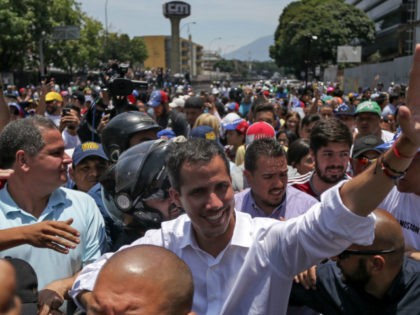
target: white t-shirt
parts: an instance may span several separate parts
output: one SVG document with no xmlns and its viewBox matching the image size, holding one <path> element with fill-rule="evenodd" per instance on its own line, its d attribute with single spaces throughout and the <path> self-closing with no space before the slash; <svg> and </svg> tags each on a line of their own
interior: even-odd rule
<svg viewBox="0 0 420 315">
<path fill-rule="evenodd" d="M 399 221 L 403 229 L 406 248 L 412 248 L 420 251 L 420 196 L 413 193 L 400 193 L 395 186 L 383 201 L 378 207 L 388 211 Z"/>
</svg>

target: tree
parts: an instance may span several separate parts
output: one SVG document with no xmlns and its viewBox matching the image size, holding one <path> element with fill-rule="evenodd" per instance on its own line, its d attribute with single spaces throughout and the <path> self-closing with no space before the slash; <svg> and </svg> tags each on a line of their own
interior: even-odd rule
<svg viewBox="0 0 420 315">
<path fill-rule="evenodd" d="M 36 17 L 32 10 L 27 10 L 27 8 L 32 6 L 31 1 L 27 0 L 0 0 L 0 70 L 4 71 L 14 69 L 22 69 L 24 66 L 24 57 L 28 51 L 33 47 L 32 43 L 35 30 L 31 25 L 35 25 Z"/>
<path fill-rule="evenodd" d="M 345 3 L 344 0 L 302 0 L 288 5 L 279 18 L 279 24 L 274 35 L 275 39 L 275 44 L 270 47 L 270 57 L 274 59 L 277 65 L 284 68 L 288 72 L 298 75 L 308 67 L 312 67 L 317 64 L 323 68 L 329 64 L 334 64 L 336 60 L 337 50 L 337 46 L 344 45 L 348 45 L 355 41 L 362 43 L 369 43 L 373 41 L 375 33 L 374 24 L 364 12 L 352 5 Z"/>
<path fill-rule="evenodd" d="M 128 35 L 124 34 L 111 33 L 105 47 L 105 34 L 103 25 L 81 11 L 80 3 L 74 0 L 0 0 L 0 71 L 29 70 L 39 69 L 40 61 L 40 48 L 42 47 L 45 65 L 51 64 L 70 73 L 91 68 L 97 68 L 107 61 L 108 57 L 113 57 L 121 61 L 140 64 L 148 57 L 144 42 L 140 39 L 130 39 Z M 57 40 L 53 38 L 53 29 L 58 26 L 78 26 L 80 30 L 80 38 L 76 40 Z"/>
</svg>

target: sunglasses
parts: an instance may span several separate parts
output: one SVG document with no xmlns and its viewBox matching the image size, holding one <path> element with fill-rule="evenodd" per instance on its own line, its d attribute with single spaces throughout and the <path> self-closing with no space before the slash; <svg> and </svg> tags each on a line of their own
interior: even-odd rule
<svg viewBox="0 0 420 315">
<path fill-rule="evenodd" d="M 371 159 L 364 157 L 359 157 L 357 158 L 356 159 L 361 166 L 366 166 L 370 165 L 378 160 L 375 158 L 376 159 Z"/>
<path fill-rule="evenodd" d="M 352 255 L 377 255 L 388 254 L 393 253 L 397 251 L 396 249 L 391 249 L 387 250 L 345 250 L 337 256 L 340 260 L 343 260 L 348 258 Z"/>
</svg>

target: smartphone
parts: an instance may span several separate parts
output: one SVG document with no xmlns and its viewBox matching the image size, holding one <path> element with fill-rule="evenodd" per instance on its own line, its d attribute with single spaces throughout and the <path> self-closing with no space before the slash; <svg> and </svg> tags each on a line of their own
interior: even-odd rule
<svg viewBox="0 0 420 315">
<path fill-rule="evenodd" d="M 66 116 L 70 115 L 70 108 L 63 108 L 62 111 L 62 116 Z"/>
</svg>

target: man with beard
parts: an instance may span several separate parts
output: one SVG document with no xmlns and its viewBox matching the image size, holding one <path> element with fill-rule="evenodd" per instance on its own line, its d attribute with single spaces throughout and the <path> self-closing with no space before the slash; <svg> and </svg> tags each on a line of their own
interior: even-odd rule
<svg viewBox="0 0 420 315">
<path fill-rule="evenodd" d="M 261 139 L 257 139 L 248 146 L 245 155 L 245 168 L 244 173 L 249 187 L 241 192 L 235 194 L 235 206 L 236 210 L 248 213 L 253 217 L 269 217 L 277 219 L 288 219 L 297 216 L 306 212 L 313 204 L 317 203 L 316 199 L 293 187 L 287 185 L 288 176 L 287 175 L 288 171 L 286 154 L 281 144 L 274 139 L 270 138 L 265 138 Z"/>
<path fill-rule="evenodd" d="M 354 244 L 340 254 L 332 258 L 336 263 L 328 263 L 320 265 L 317 270 L 316 288 L 308 291 L 300 284 L 293 284 L 290 300 L 290 305 L 306 305 L 325 315 L 334 314 L 416 314 L 420 308 L 418 297 L 420 290 L 420 263 L 410 258 L 404 258 L 404 239 L 400 225 L 394 217 L 384 210 L 378 208 L 373 212 L 376 216 L 375 223 L 375 238 L 373 244 L 369 246 L 362 246 Z"/>
<path fill-rule="evenodd" d="M 289 182 L 290 185 L 311 195 L 319 200 L 322 193 L 344 179 L 348 179 L 346 172 L 350 156 L 350 150 L 352 143 L 352 135 L 348 127 L 343 123 L 337 119 L 320 120 L 312 129 L 310 137 L 310 153 L 315 163 L 315 170 L 304 175 L 293 178 Z"/>
</svg>

